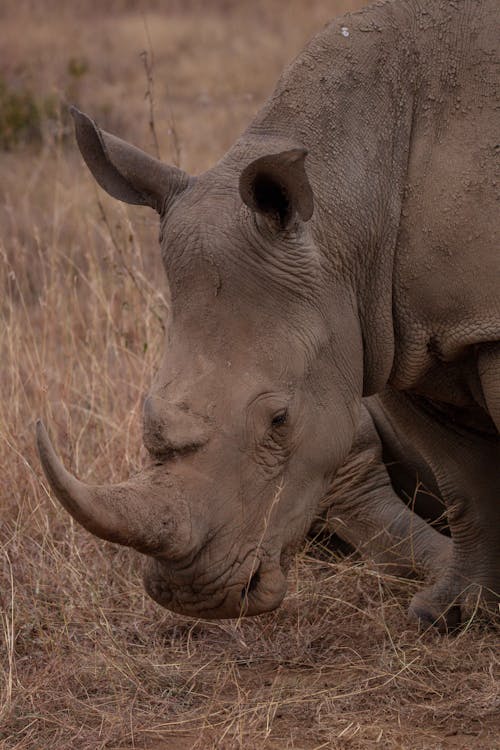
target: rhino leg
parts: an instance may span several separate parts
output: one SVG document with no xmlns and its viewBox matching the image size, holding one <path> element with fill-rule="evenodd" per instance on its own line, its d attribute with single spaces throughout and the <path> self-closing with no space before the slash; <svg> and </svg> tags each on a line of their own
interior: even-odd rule
<svg viewBox="0 0 500 750">
<path fill-rule="evenodd" d="M 410 604 L 410 615 L 425 624 L 435 624 L 442 632 L 452 629 L 461 623 L 463 604 L 472 610 L 485 609 L 492 615 L 498 614 L 500 599 L 500 538 L 499 487 L 494 494 L 483 480 L 483 486 L 479 482 L 484 468 L 482 457 L 470 450 L 454 451 L 457 465 L 450 468 L 446 498 L 448 506 L 448 516 L 453 542 L 452 554 L 441 575 L 434 585 L 418 592 Z M 472 466 L 477 480 L 472 487 L 461 474 L 460 460 L 465 465 Z"/>
<path fill-rule="evenodd" d="M 335 476 L 329 491 L 322 501 L 320 508 L 321 516 L 313 531 L 321 530 L 336 533 L 340 538 L 356 548 L 363 556 L 368 557 L 383 566 L 384 570 L 395 575 L 409 576 L 417 572 L 435 575 L 447 561 L 451 553 L 451 540 L 437 531 L 405 504 L 393 489 L 388 471 L 383 461 L 381 442 L 368 409 L 363 404 L 355 442 L 347 460 Z"/>
<path fill-rule="evenodd" d="M 476 609 L 480 603 L 492 611 L 498 610 L 500 587 L 500 455 L 498 439 L 494 434 L 488 434 L 459 427 L 453 419 L 445 420 L 442 413 L 433 414 L 431 407 L 387 388 L 379 402 L 387 420 L 397 434 L 404 435 L 405 441 L 417 449 L 431 468 L 447 508 L 447 515 L 452 537 L 452 552 L 435 583 L 416 594 L 410 605 L 410 615 L 425 624 L 434 624 L 443 632 L 460 624 L 462 606 L 470 602 Z"/>
<path fill-rule="evenodd" d="M 478 372 L 486 408 L 492 419 L 499 433 L 500 433 L 500 343 L 496 343 L 485 347 L 480 351 L 478 358 Z"/>
</svg>

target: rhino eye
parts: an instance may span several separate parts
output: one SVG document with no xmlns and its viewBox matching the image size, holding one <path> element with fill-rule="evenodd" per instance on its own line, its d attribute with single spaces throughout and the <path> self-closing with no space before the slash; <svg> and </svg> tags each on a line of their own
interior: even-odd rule
<svg viewBox="0 0 500 750">
<path fill-rule="evenodd" d="M 275 428 L 283 425 L 287 422 L 288 416 L 288 410 L 284 409 L 273 416 L 271 423 L 272 427 Z"/>
</svg>

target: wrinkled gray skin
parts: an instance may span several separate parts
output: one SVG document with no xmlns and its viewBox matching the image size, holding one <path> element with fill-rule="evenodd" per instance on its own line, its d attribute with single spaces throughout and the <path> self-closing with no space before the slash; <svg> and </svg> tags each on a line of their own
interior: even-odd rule
<svg viewBox="0 0 500 750">
<path fill-rule="evenodd" d="M 100 130 L 85 115 L 74 111 L 79 147 L 96 180 L 117 199 L 154 207 L 161 216 L 160 244 L 173 300 L 163 362 L 144 404 L 144 440 L 152 461 L 140 475 L 116 487 L 83 485 L 62 468 L 40 424 L 39 448 L 45 471 L 55 494 L 74 517 L 93 533 L 146 553 L 145 587 L 154 600 L 179 613 L 207 617 L 232 617 L 272 610 L 283 600 L 289 559 L 322 508 L 339 534 L 379 560 L 426 568 L 437 580 L 412 600 L 411 614 L 444 629 L 457 623 L 466 591 L 475 593 L 494 609 L 500 589 L 500 505 L 499 501 L 500 353 L 499 265 L 495 231 L 498 215 L 495 175 L 494 70 L 496 1 L 434 2 L 386 2 L 333 22 L 315 37 L 283 74 L 273 95 L 237 142 L 214 168 L 193 179 Z M 451 542 L 406 508 L 394 490 L 406 492 L 417 475 L 447 504 Z"/>
</svg>

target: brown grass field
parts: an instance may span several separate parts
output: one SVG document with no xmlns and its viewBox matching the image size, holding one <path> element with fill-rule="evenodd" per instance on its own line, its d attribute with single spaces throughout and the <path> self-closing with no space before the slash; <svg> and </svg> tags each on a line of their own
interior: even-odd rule
<svg viewBox="0 0 500 750">
<path fill-rule="evenodd" d="M 34 449 L 34 419 L 43 416 L 66 463 L 84 479 L 120 480 L 141 465 L 141 402 L 162 350 L 162 321 L 168 311 L 168 294 L 157 247 L 157 225 L 152 212 L 115 203 L 97 188 L 77 152 L 64 104 L 71 101 L 121 136 L 154 153 L 143 51 L 153 63 L 154 118 L 161 157 L 197 174 L 220 157 L 270 93 L 280 71 L 313 32 L 334 15 L 362 4 L 359 0 L 215 0 L 171 0 L 137 3 L 132 0 L 2 0 L 0 7 L 0 90 L 15 111 L 8 122 L 0 120 L 0 280 L 0 614 L 0 747 L 4 750 L 51 750 L 233 748 L 249 750 L 317 749 L 493 750 L 500 747 L 498 633 L 472 620 L 452 639 L 418 630 L 405 619 L 408 600 L 419 584 L 379 574 L 373 565 L 309 544 L 297 558 L 284 605 L 275 613 L 244 621 L 193 621 L 163 610 L 147 598 L 141 586 L 139 554 L 98 541 L 75 524 L 50 495 Z"/>
</svg>

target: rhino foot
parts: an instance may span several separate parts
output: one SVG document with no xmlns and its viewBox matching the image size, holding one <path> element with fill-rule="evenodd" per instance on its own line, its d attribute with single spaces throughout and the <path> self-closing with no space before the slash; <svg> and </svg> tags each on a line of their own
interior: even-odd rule
<svg viewBox="0 0 500 750">
<path fill-rule="evenodd" d="M 460 627 L 462 620 L 462 609 L 460 604 L 455 603 L 447 605 L 434 598 L 432 587 L 420 591 L 415 594 L 409 606 L 408 612 L 410 620 L 417 622 L 420 628 L 425 629 L 431 627 L 435 627 L 441 634 L 449 634 L 454 632 Z"/>
<path fill-rule="evenodd" d="M 433 626 L 441 633 L 448 634 L 457 630 L 463 622 L 472 620 L 482 622 L 486 625 L 496 621 L 500 614 L 500 597 L 490 586 L 471 581 L 467 583 L 464 578 L 459 576 L 446 578 L 416 593 L 410 603 L 408 612 L 410 619 L 417 622 L 421 627 L 426 628 Z"/>
</svg>

